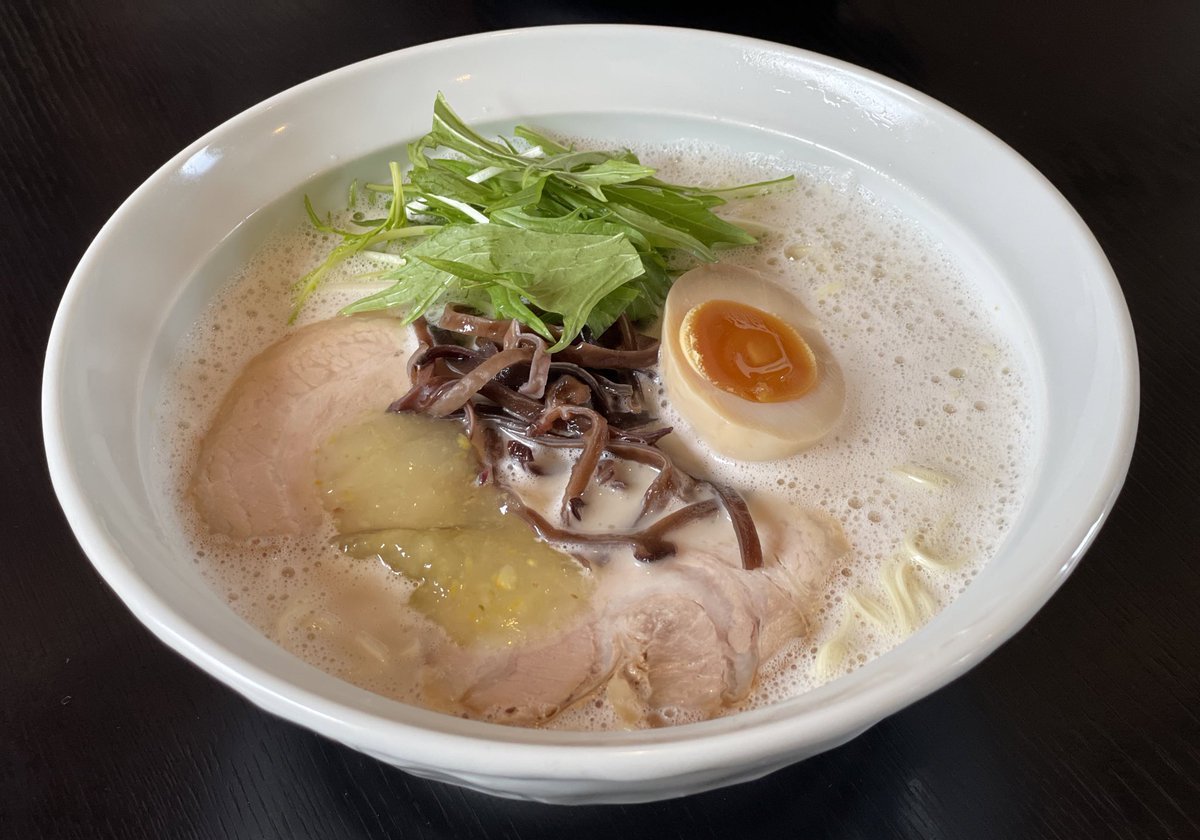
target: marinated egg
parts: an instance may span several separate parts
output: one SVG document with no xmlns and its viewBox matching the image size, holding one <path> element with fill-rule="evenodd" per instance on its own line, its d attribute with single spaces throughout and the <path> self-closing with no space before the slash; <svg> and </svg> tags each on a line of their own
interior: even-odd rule
<svg viewBox="0 0 1200 840">
<path fill-rule="evenodd" d="M 707 264 L 685 273 L 674 283 L 665 303 L 659 363 L 669 399 L 702 440 L 717 454 L 743 460 L 770 460 L 789 456 L 819 441 L 838 423 L 844 403 L 844 382 L 839 366 L 820 332 L 817 320 L 794 296 L 759 273 L 739 266 Z"/>
</svg>

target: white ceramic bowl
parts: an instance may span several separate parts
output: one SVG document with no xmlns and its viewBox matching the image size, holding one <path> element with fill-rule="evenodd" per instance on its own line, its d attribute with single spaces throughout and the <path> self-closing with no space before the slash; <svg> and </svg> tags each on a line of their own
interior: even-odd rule
<svg viewBox="0 0 1200 840">
<path fill-rule="evenodd" d="M 963 673 L 1021 627 L 1061 584 L 1097 532 L 1123 482 L 1134 440 L 1138 400 L 1136 352 L 1129 318 L 1116 280 L 1092 236 L 1059 194 L 1025 161 L 977 126 L 929 98 L 863 70 L 798 50 L 714 33 L 585 25 L 502 32 L 432 44 L 366 61 L 303 84 L 234 118 L 178 154 L 130 197 L 98 235 L 70 282 L 53 328 L 46 364 L 43 401 L 45 439 L 53 482 L 72 527 L 94 565 L 140 620 L 171 646 L 263 708 L 411 772 L 502 795 L 560 802 L 637 801 L 680 795 L 753 778 L 835 746 Z M 213 290 L 285 208 L 296 211 L 300 185 L 319 191 L 341 179 L 341 163 L 380 153 L 427 130 L 432 99 L 440 88 L 465 118 L 505 126 L 524 120 L 642 140 L 691 136 L 842 167 L 939 234 L 956 253 L 1004 280 L 995 293 L 1010 298 L 1040 383 L 1042 435 L 1031 493 L 1000 552 L 957 601 L 895 650 L 823 688 L 772 707 L 696 725 L 637 733 L 597 734 L 521 730 L 456 719 L 383 699 L 309 667 L 258 634 L 209 589 L 165 523 L 151 461 L 157 393 L 174 345 Z"/>
</svg>

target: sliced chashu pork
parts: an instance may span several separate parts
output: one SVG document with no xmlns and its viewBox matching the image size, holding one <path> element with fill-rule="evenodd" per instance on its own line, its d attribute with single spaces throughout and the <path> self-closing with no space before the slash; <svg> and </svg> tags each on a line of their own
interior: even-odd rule
<svg viewBox="0 0 1200 840">
<path fill-rule="evenodd" d="M 683 546 L 678 554 L 651 571 L 665 574 L 646 575 L 648 586 L 628 590 L 608 608 L 619 653 L 614 678 L 625 682 L 632 691 L 609 692 L 619 716 L 631 723 L 657 724 L 706 718 L 745 699 L 752 689 L 761 664 L 776 654 L 787 641 L 807 634 L 816 598 L 836 561 L 850 549 L 838 525 L 827 517 L 789 510 L 786 518 L 758 516 L 765 565 L 751 572 L 738 567 L 735 546 L 712 546 L 715 551 Z"/>
<path fill-rule="evenodd" d="M 629 574 L 619 568 L 600 586 L 605 603 L 605 620 L 616 646 L 618 659 L 615 677 L 628 683 L 643 710 L 652 723 L 657 719 L 709 717 L 724 705 L 740 700 L 750 691 L 760 658 L 758 642 L 761 626 L 772 619 L 766 611 L 765 577 L 761 571 L 746 571 L 727 564 L 720 556 L 686 547 L 675 556 Z"/>
<path fill-rule="evenodd" d="M 440 693 L 452 699 L 453 705 L 474 717 L 507 724 L 532 725 L 546 722 L 576 701 L 591 694 L 608 678 L 613 666 L 611 642 L 590 615 L 566 628 L 552 633 L 548 639 L 533 641 L 523 646 L 497 651 L 443 647 L 432 658 L 441 684 Z"/>
<path fill-rule="evenodd" d="M 251 360 L 227 393 L 203 441 L 190 487 L 196 507 L 212 531 L 236 538 L 301 533 L 322 526 L 324 517 L 315 482 L 314 452 L 334 432 L 386 407 L 410 387 L 405 363 L 412 349 L 408 329 L 392 317 L 339 317 L 300 328 Z"/>
<path fill-rule="evenodd" d="M 763 568 L 748 572 L 736 565 L 736 546 L 715 545 L 716 552 L 681 545 L 678 555 L 649 565 L 621 559 L 596 570 L 598 583 L 589 614 L 549 639 L 520 648 L 488 651 L 444 647 L 431 653 L 431 670 L 452 682 L 455 688 L 439 687 L 467 714 L 494 721 L 529 725 L 545 722 L 573 703 L 606 686 L 618 717 L 629 725 L 653 725 L 706 718 L 746 698 L 753 687 L 758 668 L 788 641 L 807 632 L 815 599 L 834 564 L 849 548 L 838 525 L 825 517 L 792 511 L 787 518 L 761 522 L 765 559 Z"/>
</svg>

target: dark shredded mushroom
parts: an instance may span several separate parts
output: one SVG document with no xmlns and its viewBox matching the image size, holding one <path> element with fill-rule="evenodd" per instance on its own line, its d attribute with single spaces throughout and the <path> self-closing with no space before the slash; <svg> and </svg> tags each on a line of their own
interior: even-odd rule
<svg viewBox="0 0 1200 840">
<path fill-rule="evenodd" d="M 556 379 L 546 396 L 546 405 L 551 406 L 574 405 L 578 406 L 586 404 L 593 392 L 581 379 L 574 376 L 562 376 Z"/>
<path fill-rule="evenodd" d="M 499 352 L 483 361 L 442 393 L 424 410 L 433 417 L 444 417 L 462 408 L 480 389 L 484 385 L 505 369 L 521 362 L 527 362 L 532 358 L 534 350 L 519 346 Z"/>
<path fill-rule="evenodd" d="M 546 341 L 515 321 L 490 319 L 448 308 L 433 324 L 417 319 L 418 348 L 407 363 L 413 387 L 393 403 L 388 410 L 418 412 L 437 417 L 459 417 L 480 464 L 480 482 L 500 484 L 504 461 L 513 462 L 526 473 L 541 475 L 536 455 L 540 448 L 574 450 L 573 463 L 560 506 L 561 525 L 553 525 L 510 492 L 510 508 L 529 522 L 541 537 L 568 547 L 627 545 L 639 561 L 654 561 L 675 553 L 667 534 L 724 508 L 730 516 L 745 570 L 760 568 L 763 559 L 757 531 L 744 500 L 733 489 L 703 482 L 677 468 L 656 443 L 672 429 L 656 425 L 645 411 L 640 379 L 657 360 L 657 342 L 637 333 L 624 315 L 598 340 L 580 340 L 554 354 L 549 353 Z M 584 494 L 593 480 L 612 488 L 625 486 L 617 477 L 617 461 L 628 461 L 652 468 L 657 473 L 642 497 L 637 530 L 595 533 L 578 529 L 584 517 Z"/>
<path fill-rule="evenodd" d="M 532 449 L 528 446 L 515 440 L 510 440 L 507 449 L 509 456 L 520 465 L 528 473 L 535 475 L 540 475 L 542 471 L 540 467 L 534 462 L 534 457 Z"/>
<path fill-rule="evenodd" d="M 640 370 L 648 368 L 657 361 L 658 344 L 656 341 L 640 349 L 634 350 L 624 350 L 604 347 L 586 342 L 578 342 L 555 354 L 562 361 L 576 364 L 586 368 L 595 368 L 613 370 Z"/>
<path fill-rule="evenodd" d="M 529 431 L 535 439 L 546 435 L 560 422 L 565 421 L 570 424 L 582 418 L 586 427 L 580 432 L 584 441 L 584 446 L 572 469 L 564 494 L 561 508 L 564 522 L 581 519 L 581 509 L 584 504 L 583 495 L 594 474 L 609 438 L 608 423 L 599 413 L 587 407 L 576 405 L 557 405 L 547 409 Z"/>
<path fill-rule="evenodd" d="M 541 403 L 523 396 L 513 390 L 494 381 L 484 385 L 479 392 L 480 396 L 486 398 L 502 409 L 509 416 L 532 424 L 541 413 L 543 408 Z"/>
<path fill-rule="evenodd" d="M 536 512 L 525 507 L 520 513 L 544 539 L 565 544 L 588 545 L 602 545 L 625 544 L 631 546 L 635 558 L 642 561 L 653 561 L 672 555 L 675 550 L 675 545 L 664 538 L 666 534 L 692 522 L 715 514 L 719 508 L 716 500 L 710 499 L 689 505 L 663 517 L 645 529 L 630 532 L 614 531 L 599 533 L 580 532 L 553 526 Z"/>
<path fill-rule="evenodd" d="M 762 567 L 763 557 L 760 541 L 749 510 L 744 500 L 736 491 L 726 486 L 713 484 L 714 488 L 730 516 L 738 541 L 743 567 L 748 570 L 756 569 Z"/>
</svg>

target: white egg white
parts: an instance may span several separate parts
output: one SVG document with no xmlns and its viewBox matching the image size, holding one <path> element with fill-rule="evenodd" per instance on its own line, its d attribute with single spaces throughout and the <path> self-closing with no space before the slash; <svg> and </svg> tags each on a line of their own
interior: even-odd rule
<svg viewBox="0 0 1200 840">
<path fill-rule="evenodd" d="M 846 395 L 841 369 L 821 334 L 816 317 L 793 295 L 758 272 L 739 266 L 716 263 L 703 265 L 689 271 L 676 280 L 666 300 L 663 318 L 659 362 L 666 393 L 678 412 L 692 425 L 696 433 L 715 453 L 735 460 L 760 461 L 784 458 L 815 444 L 835 427 L 841 417 Z M 813 351 L 817 367 L 817 384 L 796 399 L 772 403 L 756 402 L 723 390 L 698 371 L 687 357 L 683 332 L 684 319 L 694 307 L 711 300 L 732 300 L 758 309 L 775 316 L 795 329 Z"/>
</svg>

